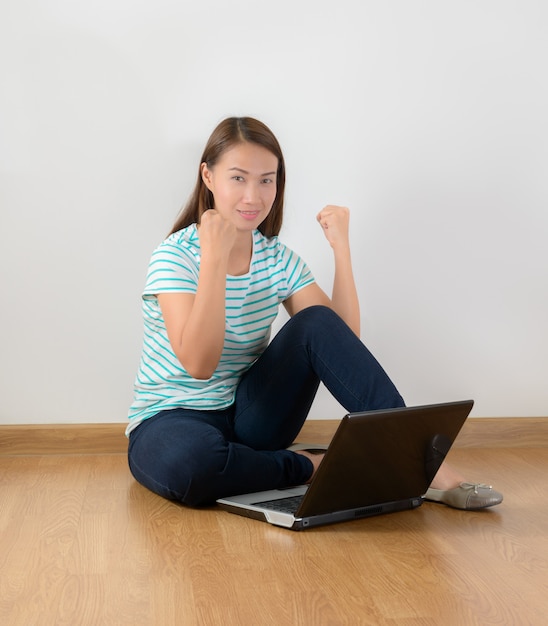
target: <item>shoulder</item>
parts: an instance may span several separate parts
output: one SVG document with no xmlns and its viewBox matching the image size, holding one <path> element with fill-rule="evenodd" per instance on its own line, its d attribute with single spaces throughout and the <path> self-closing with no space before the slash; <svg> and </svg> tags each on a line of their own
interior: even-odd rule
<svg viewBox="0 0 548 626">
<path fill-rule="evenodd" d="M 159 250 L 173 248 L 186 248 L 199 247 L 199 239 L 196 224 L 193 224 L 171 234 L 163 241 L 159 245 L 155 250 Z"/>
<path fill-rule="evenodd" d="M 167 291 L 186 291 L 194 293 L 199 274 L 200 254 L 199 242 L 195 224 L 169 235 L 153 252 L 149 263 L 144 294 L 155 294 Z"/>
<path fill-rule="evenodd" d="M 265 257 L 283 259 L 285 256 L 293 254 L 291 250 L 280 240 L 278 236 L 267 237 L 258 231 L 255 231 L 254 242 L 256 253 Z"/>
<path fill-rule="evenodd" d="M 156 262 L 161 259 L 168 260 L 176 258 L 194 258 L 199 259 L 199 252 L 200 248 L 196 225 L 194 223 L 190 226 L 175 232 L 170 235 L 156 247 L 152 254 L 151 263 Z"/>
<path fill-rule="evenodd" d="M 258 234 L 255 239 L 255 266 L 256 270 L 265 272 L 269 280 L 278 282 L 283 281 L 289 285 L 313 282 L 313 278 L 307 265 L 300 256 L 282 242 L 277 236 L 268 238 L 256 231 Z"/>
</svg>

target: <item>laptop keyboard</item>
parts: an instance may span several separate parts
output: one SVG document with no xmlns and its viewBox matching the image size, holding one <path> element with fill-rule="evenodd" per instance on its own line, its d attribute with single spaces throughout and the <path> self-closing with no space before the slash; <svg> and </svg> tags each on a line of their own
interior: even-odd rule
<svg viewBox="0 0 548 626">
<path fill-rule="evenodd" d="M 293 514 L 296 512 L 302 500 L 303 495 L 296 496 L 292 496 L 284 498 L 254 503 L 254 506 L 259 506 L 271 510 L 284 513 Z"/>
</svg>

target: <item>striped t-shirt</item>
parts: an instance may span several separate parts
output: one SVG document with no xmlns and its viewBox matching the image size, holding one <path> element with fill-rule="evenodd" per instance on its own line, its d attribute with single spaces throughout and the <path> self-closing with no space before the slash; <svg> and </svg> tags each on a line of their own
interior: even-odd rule
<svg viewBox="0 0 548 626">
<path fill-rule="evenodd" d="M 154 252 L 151 259 L 142 300 L 144 323 L 144 336 L 141 360 L 134 387 L 134 399 L 129 412 L 128 434 L 141 422 L 163 410 L 181 407 L 196 409 L 216 410 L 226 408 L 233 403 L 237 385 L 242 375 L 262 353 L 270 340 L 271 326 L 277 315 L 279 304 L 304 287 L 314 282 L 312 274 L 300 257 L 280 242 L 277 237 L 267 238 L 256 229 L 253 234 L 253 249 L 249 272 L 241 276 L 226 276 L 226 320 L 224 344 L 218 368 L 209 380 L 200 380 L 192 378 L 177 359 L 170 345 L 160 307 L 156 295 L 160 293 L 173 292 L 196 294 L 200 262 L 200 245 L 196 224 L 170 235 Z"/>
</svg>

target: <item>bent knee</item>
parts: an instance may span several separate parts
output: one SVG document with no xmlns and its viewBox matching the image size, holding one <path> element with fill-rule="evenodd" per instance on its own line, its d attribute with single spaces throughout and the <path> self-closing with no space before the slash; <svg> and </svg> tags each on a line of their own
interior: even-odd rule
<svg viewBox="0 0 548 626">
<path fill-rule="evenodd" d="M 309 328 L 314 327 L 325 328 L 325 324 L 333 324 L 344 323 L 341 317 L 331 308 L 325 305 L 314 305 L 301 310 L 292 317 L 290 321 L 297 324 L 302 324 Z"/>
<path fill-rule="evenodd" d="M 193 445 L 181 446 L 174 446 L 168 449 L 164 448 L 162 456 L 140 458 L 136 455 L 132 455 L 129 460 L 130 469 L 135 479 L 144 486 L 155 493 L 169 500 L 176 501 L 192 507 L 207 505 L 215 501 L 217 478 L 222 472 L 226 464 L 228 455 L 228 444 L 217 441 L 215 446 L 207 442 L 208 437 L 204 437 L 201 441 L 196 441 Z"/>
</svg>

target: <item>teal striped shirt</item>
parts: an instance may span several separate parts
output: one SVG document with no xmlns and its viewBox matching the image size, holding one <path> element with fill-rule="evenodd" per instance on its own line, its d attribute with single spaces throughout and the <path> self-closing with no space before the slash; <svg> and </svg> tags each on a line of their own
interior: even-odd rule
<svg viewBox="0 0 548 626">
<path fill-rule="evenodd" d="M 128 434 L 142 421 L 163 410 L 181 407 L 211 410 L 224 409 L 233 403 L 237 385 L 242 375 L 262 353 L 269 343 L 272 323 L 277 316 L 279 305 L 297 291 L 314 282 L 311 272 L 301 258 L 279 241 L 277 237 L 267 238 L 256 229 L 253 234 L 253 249 L 249 272 L 241 276 L 226 276 L 226 320 L 224 344 L 218 368 L 209 380 L 198 380 L 191 377 L 178 360 L 171 348 L 156 294 L 169 292 L 196 294 L 200 264 L 200 247 L 196 224 L 170 235 L 152 254 L 142 300 L 142 309 L 144 321 L 144 335 L 141 359 L 134 387 L 134 399 L 129 411 Z"/>
</svg>

